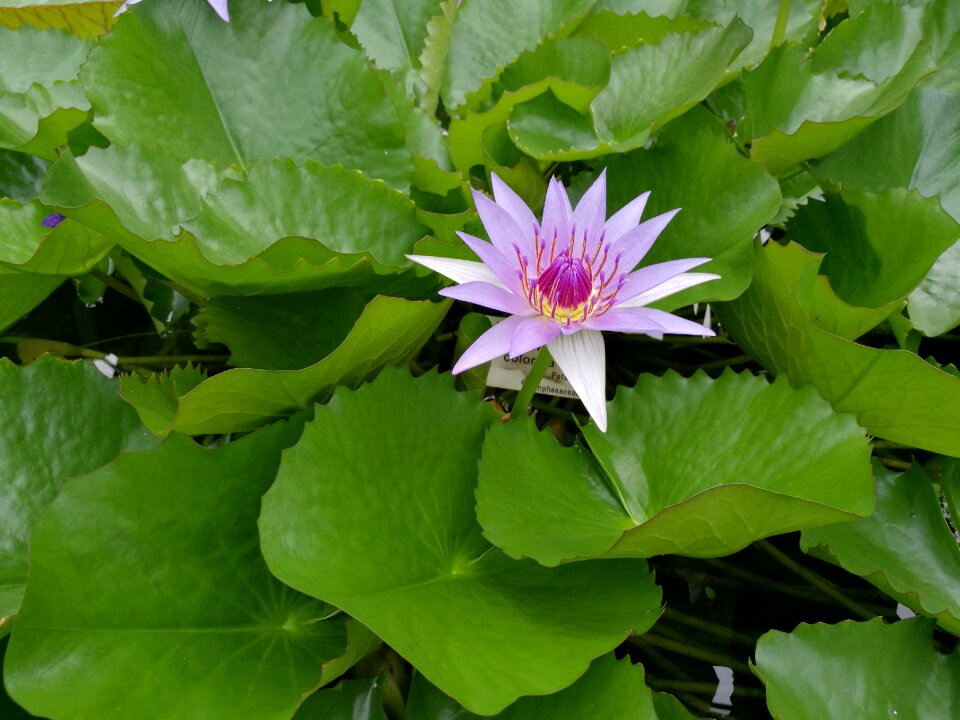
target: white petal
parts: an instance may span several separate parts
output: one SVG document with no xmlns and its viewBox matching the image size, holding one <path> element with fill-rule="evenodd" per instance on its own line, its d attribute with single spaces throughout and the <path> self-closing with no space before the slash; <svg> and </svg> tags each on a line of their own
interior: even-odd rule
<svg viewBox="0 0 960 720">
<path fill-rule="evenodd" d="M 720 276 L 712 273 L 682 273 L 647 291 L 621 303 L 617 303 L 615 307 L 641 307 L 674 294 L 678 292 L 705 282 L 720 278 Z"/>
<path fill-rule="evenodd" d="M 212 7 L 222 20 L 229 22 L 229 14 L 227 4 L 227 0 L 207 0 L 208 4 Z"/>
<path fill-rule="evenodd" d="M 499 287 L 504 287 L 503 283 L 499 280 L 487 266 L 480 262 L 431 256 L 407 255 L 407 258 L 445 276 L 458 283 L 462 283 L 478 281 L 491 283 Z"/>
<path fill-rule="evenodd" d="M 605 350 L 603 338 L 599 331 L 582 330 L 569 335 L 561 335 L 550 342 L 547 346 L 559 366 L 582 401 L 591 417 L 601 431 L 605 432 L 607 427 L 605 387 Z"/>
</svg>

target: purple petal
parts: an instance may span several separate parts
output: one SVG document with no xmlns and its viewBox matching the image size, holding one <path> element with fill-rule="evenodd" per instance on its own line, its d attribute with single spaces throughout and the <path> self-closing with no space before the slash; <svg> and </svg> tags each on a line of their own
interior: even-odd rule
<svg viewBox="0 0 960 720">
<path fill-rule="evenodd" d="M 639 307 L 644 306 L 693 286 L 720 278 L 720 276 L 712 273 L 682 273 L 645 292 L 639 294 L 623 302 L 617 302 L 617 307 Z"/>
<path fill-rule="evenodd" d="M 615 307 L 601 316 L 588 318 L 582 325 L 586 328 L 599 331 L 625 332 L 632 333 L 655 334 L 661 335 L 665 332 L 665 328 L 655 321 L 647 312 L 648 308 L 625 308 Z"/>
<path fill-rule="evenodd" d="M 705 336 L 711 336 L 715 333 L 699 324 L 679 317 L 663 311 L 645 307 L 615 307 L 606 314 L 598 318 L 592 318 L 589 322 L 591 328 L 622 332 L 634 332 L 643 333 L 660 332 L 668 334 L 675 334 Z"/>
<path fill-rule="evenodd" d="M 48 228 L 55 228 L 66 219 L 62 214 L 54 213 L 47 216 L 41 221 L 41 225 Z"/>
<path fill-rule="evenodd" d="M 207 0 L 208 4 L 215 10 L 222 20 L 229 22 L 228 0 Z"/>
<path fill-rule="evenodd" d="M 605 384 L 605 351 L 603 338 L 599 332 L 591 330 L 582 330 L 570 335 L 561 334 L 547 345 L 556 362 L 585 406 L 588 412 L 600 430 L 605 432 L 607 427 Z"/>
<path fill-rule="evenodd" d="M 510 214 L 522 232 L 529 235 L 531 246 L 534 232 L 539 232 L 539 225 L 533 213 L 523 200 L 505 183 L 495 174 L 491 172 L 491 182 L 496 203 Z"/>
<path fill-rule="evenodd" d="M 467 283 L 439 290 L 440 295 L 462 301 L 477 304 L 495 310 L 513 315 L 530 313 L 532 310 L 526 300 L 515 295 L 499 286 L 486 282 L 467 282 Z"/>
<path fill-rule="evenodd" d="M 458 374 L 472 368 L 489 361 L 498 356 L 508 354 L 510 347 L 512 334 L 518 323 L 525 318 L 517 316 L 511 316 L 496 324 L 480 336 L 463 354 L 453 368 L 453 374 Z"/>
<path fill-rule="evenodd" d="M 487 266 L 480 262 L 431 256 L 411 255 L 406 255 L 407 258 L 424 266 L 458 283 L 463 283 L 477 281 L 487 282 L 500 286 L 500 282 Z"/>
<path fill-rule="evenodd" d="M 547 344 L 560 334 L 560 328 L 559 324 L 539 315 L 526 318 L 517 324 L 512 336 L 509 354 L 511 359 Z"/>
<path fill-rule="evenodd" d="M 586 255 L 592 257 L 595 253 L 603 232 L 606 207 L 606 170 L 604 169 L 596 180 L 581 198 L 573 214 L 572 222 L 577 235 L 574 248 L 574 255 L 581 256 Z"/>
<path fill-rule="evenodd" d="M 463 232 L 457 232 L 460 237 L 477 255 L 483 263 L 507 289 L 519 294 L 520 287 L 518 274 L 520 269 L 507 259 L 492 245 L 480 239 Z"/>
<path fill-rule="evenodd" d="M 650 194 L 649 191 L 640 195 L 623 207 L 606 222 L 605 231 L 605 238 L 608 243 L 615 241 L 631 230 L 637 227 Z"/>
<path fill-rule="evenodd" d="M 533 256 L 534 241 L 532 232 L 528 235 L 523 232 L 509 213 L 484 194 L 473 189 L 473 196 L 476 208 L 483 224 L 493 244 L 506 259 L 516 257 L 518 247 L 528 258 Z"/>
<path fill-rule="evenodd" d="M 555 236 L 559 247 L 565 248 L 569 240 L 570 226 L 572 212 L 567 194 L 561 183 L 555 178 L 551 178 L 547 190 L 541 227 L 541 237 L 549 248 Z"/>
<path fill-rule="evenodd" d="M 611 250 L 614 257 L 620 256 L 620 269 L 624 272 L 629 272 L 641 261 L 660 234 L 674 216 L 678 213 L 680 209 L 675 209 L 647 221 L 622 236 L 612 245 Z"/>
<path fill-rule="evenodd" d="M 656 264 L 638 269 L 627 276 L 623 285 L 617 294 L 617 304 L 620 304 L 650 290 L 691 269 L 709 262 L 710 258 L 684 258 Z"/>
</svg>

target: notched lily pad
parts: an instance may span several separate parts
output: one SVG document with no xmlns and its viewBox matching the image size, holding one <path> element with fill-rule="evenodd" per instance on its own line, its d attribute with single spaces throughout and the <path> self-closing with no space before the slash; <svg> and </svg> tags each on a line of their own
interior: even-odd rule
<svg viewBox="0 0 960 720">
<path fill-rule="evenodd" d="M 0 359 L 0 409 L 6 421 L 0 425 L 0 455 L 6 459 L 0 468 L 0 618 L 17 612 L 27 578 L 32 532 L 40 516 L 57 495 L 67 479 L 87 473 L 110 461 L 122 451 L 147 447 L 155 442 L 138 421 L 135 413 L 119 397 L 117 383 L 106 378 L 89 363 L 59 361 L 47 355 L 24 367 Z M 0 274 L 0 288 L 5 282 Z"/>
<path fill-rule="evenodd" d="M 582 448 L 564 449 L 547 433 L 537 433 L 530 423 L 495 426 L 488 433 L 480 466 L 477 515 L 487 538 L 513 556 L 529 556 L 547 565 L 587 557 L 646 557 L 667 553 L 706 557 L 731 554 L 759 538 L 866 515 L 874 508 L 868 446 L 864 433 L 851 416 L 838 415 L 812 390 L 793 390 L 785 380 L 771 384 L 750 374 L 727 372 L 714 381 L 702 372 L 687 380 L 671 372 L 660 378 L 644 375 L 633 389 L 620 388 L 609 408 L 609 430 L 603 434 L 592 424 L 582 431 L 593 455 Z"/>
<path fill-rule="evenodd" d="M 327 405 L 320 406 L 299 443 L 286 453 L 274 487 L 266 494 L 260 521 L 262 550 L 274 574 L 296 587 L 340 607 L 370 628 L 422 672 L 424 676 L 474 713 L 495 714 L 521 696 L 555 693 L 576 681 L 593 659 L 611 650 L 633 631 L 646 632 L 659 614 L 660 592 L 642 560 L 624 560 L 578 563 L 549 570 L 531 561 L 514 561 L 485 541 L 475 520 L 473 490 L 476 480 L 476 465 L 486 428 L 497 416 L 473 394 L 454 393 L 452 377 L 430 374 L 414 380 L 405 371 L 391 370 L 354 392 L 338 391 Z"/>
<path fill-rule="evenodd" d="M 767 705 L 773 716 L 785 720 L 822 720 L 826 718 L 948 718 L 956 716 L 956 699 L 960 691 L 960 654 L 940 655 L 930 642 L 934 621 L 925 619 L 904 620 L 887 626 L 880 618 L 866 623 L 848 621 L 833 625 L 799 625 L 791 634 L 772 630 L 759 639 L 757 646 L 755 672 L 767 687 Z"/>
<path fill-rule="evenodd" d="M 801 537 L 801 547 L 808 553 L 834 562 L 848 571 L 861 576 L 918 613 L 935 617 L 943 627 L 960 636 L 960 549 L 944 518 L 938 497 L 925 473 L 916 465 L 905 473 L 891 472 L 878 463 L 873 467 L 876 480 L 877 508 L 874 514 L 861 520 L 804 531 Z"/>
<path fill-rule="evenodd" d="M 286 587 L 270 574 L 259 551 L 256 524 L 261 495 L 273 480 L 282 449 L 295 441 L 303 425 L 296 421 L 279 424 L 214 451 L 176 435 L 151 452 L 125 454 L 94 473 L 68 484 L 36 528 L 27 591 L 6 658 L 5 683 L 13 698 L 36 715 L 72 720 L 143 718 L 145 707 L 154 718 L 180 718 L 201 715 L 210 720 L 283 720 L 290 717 L 303 695 L 324 680 L 324 665 L 347 653 L 346 617 L 329 606 Z"/>
</svg>

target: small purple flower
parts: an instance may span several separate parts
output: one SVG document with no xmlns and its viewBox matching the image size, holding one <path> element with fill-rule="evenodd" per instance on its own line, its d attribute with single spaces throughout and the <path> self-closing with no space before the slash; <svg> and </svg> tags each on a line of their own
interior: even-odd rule
<svg viewBox="0 0 960 720">
<path fill-rule="evenodd" d="M 62 222 L 66 219 L 62 214 L 54 213 L 49 215 L 42 220 L 41 223 L 44 227 L 51 228 L 55 228 Z"/>
<path fill-rule="evenodd" d="M 642 333 L 661 338 L 665 333 L 703 336 L 715 334 L 700 324 L 645 306 L 679 291 L 720 277 L 714 274 L 686 272 L 708 262 L 709 258 L 678 259 L 634 270 L 678 210 L 673 210 L 638 224 L 650 192 L 644 193 L 606 220 L 605 170 L 573 209 L 563 186 L 555 178 L 550 181 L 541 223 L 522 200 L 494 174 L 492 180 L 495 202 L 476 190 L 473 194 L 479 216 L 491 240 L 491 244 L 465 233 L 458 234 L 482 262 L 413 255 L 407 257 L 459 283 L 440 291 L 442 295 L 506 313 L 510 316 L 487 331 L 461 357 L 453 369 L 455 375 L 506 353 L 512 358 L 546 345 L 599 428 L 606 431 L 605 353 L 601 330 Z"/>
</svg>

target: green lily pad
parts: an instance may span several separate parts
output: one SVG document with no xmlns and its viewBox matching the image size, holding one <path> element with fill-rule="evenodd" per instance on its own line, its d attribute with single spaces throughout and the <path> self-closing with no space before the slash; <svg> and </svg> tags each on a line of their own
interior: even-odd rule
<svg viewBox="0 0 960 720">
<path fill-rule="evenodd" d="M 940 76 L 915 89 L 901 107 L 871 126 L 842 149 L 826 158 L 815 169 L 817 176 L 848 188 L 861 187 L 877 192 L 893 187 L 913 188 L 926 197 L 936 196 L 943 207 L 955 220 L 960 221 L 960 177 L 955 160 L 960 149 L 960 90 L 936 83 Z M 960 324 L 960 289 L 955 281 L 960 271 L 960 245 L 955 245 L 940 256 L 920 284 L 909 296 L 909 314 L 915 328 L 929 336 L 939 335 Z M 870 152 L 875 147 L 896 147 L 896 153 Z"/>
<path fill-rule="evenodd" d="M 42 276 L 24 273 L 16 270 L 0 267 L 0 333 L 19 321 L 28 313 L 39 305 L 63 282 L 63 278 L 59 277 Z"/>
<path fill-rule="evenodd" d="M 932 621 L 924 619 L 905 620 L 887 626 L 880 618 L 866 623 L 844 622 L 834 625 L 800 625 L 791 633 L 772 631 L 760 638 L 757 645 L 755 671 L 767 687 L 767 704 L 773 716 L 785 720 L 821 720 L 825 718 L 903 718 L 911 720 L 954 717 L 955 699 L 960 691 L 960 656 L 955 652 L 947 656 L 939 654 L 931 644 Z"/>
<path fill-rule="evenodd" d="M 684 11 L 699 18 L 726 25 L 735 17 L 740 18 L 753 32 L 753 39 L 731 63 L 731 68 L 737 70 L 754 67 L 768 54 L 781 4 L 764 0 L 685 0 L 682 4 Z M 817 22 L 823 0 L 792 0 L 784 33 L 784 40 L 796 40 L 811 46 L 816 44 L 818 31 Z M 681 3 L 669 3 L 675 7 Z"/>
<path fill-rule="evenodd" d="M 309 406 L 338 384 L 356 385 L 386 365 L 402 365 L 415 355 L 436 329 L 449 307 L 449 302 L 414 301 L 378 296 L 368 304 L 342 343 L 320 361 L 301 370 L 269 370 L 238 368 L 211 377 L 179 398 L 175 413 L 168 420 L 168 427 L 185 434 L 225 433 L 250 430 L 279 417 L 286 417 Z"/>
<path fill-rule="evenodd" d="M 46 30 L 51 28 L 65 30 L 76 36 L 87 39 L 93 39 L 108 31 L 114 22 L 116 13 L 122 4 L 122 0 L 1 0 L 0 5 L 0 24 L 12 30 L 19 30 L 24 23 L 38 30 Z"/>
<path fill-rule="evenodd" d="M 41 32 L 28 27 L 15 33 L 4 31 L 0 51 L 0 67 L 5 68 L 0 80 L 0 148 L 18 149 L 51 160 L 57 157 L 56 148 L 67 143 L 67 133 L 86 120 L 90 105 L 76 76 L 91 47 L 91 43 L 56 30 Z"/>
<path fill-rule="evenodd" d="M 368 56 L 380 68 L 394 72 L 407 92 L 421 94 L 423 90 L 419 76 L 420 58 L 427 38 L 429 21 L 440 13 L 438 0 L 365 0 L 360 6 L 351 26 L 351 30 Z"/>
<path fill-rule="evenodd" d="M 816 165 L 814 171 L 818 177 L 847 188 L 862 187 L 877 193 L 892 187 L 916 188 L 924 197 L 937 196 L 947 212 L 960 222 L 960 174 L 954 161 L 960 151 L 960 91 L 938 86 L 935 82 L 923 84 L 915 89 L 898 109 L 870 126 L 848 144 Z M 877 147 L 895 147 L 897 152 L 870 152 Z"/>
<path fill-rule="evenodd" d="M 433 116 L 438 106 L 440 89 L 445 68 L 446 57 L 452 35 L 454 22 L 459 6 L 458 0 L 442 0 L 436 8 L 436 14 L 427 24 L 423 47 L 419 60 L 420 65 L 419 76 L 425 87 L 419 101 L 419 107 L 425 112 Z"/>
<path fill-rule="evenodd" d="M 383 708 L 381 695 L 383 679 L 378 677 L 367 680 L 343 680 L 332 688 L 319 691 L 310 696 L 299 708 L 293 720 L 388 720 Z"/>
<path fill-rule="evenodd" d="M 273 296 L 220 298 L 211 299 L 207 306 L 193 321 L 201 329 L 204 342 L 219 342 L 230 348 L 230 366 L 278 370 L 298 370 L 317 363 L 336 349 L 346 337 L 364 310 L 363 297 L 348 289 L 340 288 L 314 293 L 298 293 Z"/>
<path fill-rule="evenodd" d="M 400 266 L 410 266 L 404 256 L 426 232 L 417 219 L 414 204 L 402 194 L 353 171 L 285 160 L 254 167 L 241 179 L 206 162 L 182 161 L 157 149 L 112 146 L 105 150 L 92 150 L 81 158 L 63 157 L 51 170 L 42 194 L 43 203 L 101 233 L 139 259 L 201 297 L 208 296 L 312 291 L 335 285 L 364 285 L 389 292 L 391 282 L 409 283 L 409 278 L 396 277 Z"/>
<path fill-rule="evenodd" d="M 479 102 L 489 98 L 492 81 L 525 51 L 531 51 L 547 38 L 567 35 L 598 0 L 547 0 L 533 4 L 519 4 L 510 0 L 475 0 L 459 10 L 453 27 L 441 89 L 441 96 L 448 113 L 462 115 L 466 106 L 476 110 Z"/>
<path fill-rule="evenodd" d="M 658 711 L 655 695 L 644 684 L 644 670 L 642 665 L 632 665 L 629 659 L 616 660 L 610 653 L 594 661 L 587 672 L 571 686 L 557 693 L 544 697 L 528 697 L 522 698 L 495 717 L 504 720 L 541 720 L 545 718 L 563 718 L 567 720 L 633 720 L 640 718 L 647 720 L 694 720 L 685 710 L 682 715 L 662 715 Z M 418 674 L 413 680 L 408 701 L 406 715 L 407 720 L 477 720 L 482 717 L 468 711 L 428 682 L 422 675 Z"/>
<path fill-rule="evenodd" d="M 787 236 L 809 250 L 826 253 L 821 267 L 839 297 L 854 305 L 873 308 L 905 297 L 923 280 L 938 257 L 960 238 L 960 226 L 941 207 L 938 199 L 921 197 L 917 192 L 898 188 L 876 194 L 860 189 L 843 191 L 841 195 L 827 194 L 823 202 L 812 201 L 799 208 L 787 227 Z M 908 236 L 914 239 L 908 243 L 903 240 Z"/>
<path fill-rule="evenodd" d="M 865 14 L 848 22 L 853 29 L 840 40 L 845 46 L 835 51 L 836 43 L 824 44 L 824 60 L 815 52 L 812 58 L 807 58 L 807 46 L 789 42 L 773 50 L 761 64 L 744 77 L 749 122 L 753 137 L 751 155 L 766 165 L 776 175 L 807 159 L 821 157 L 839 148 L 873 122 L 897 108 L 921 78 L 933 71 L 935 67 L 929 48 L 923 43 L 916 43 L 897 66 L 893 75 L 884 53 L 874 52 L 872 43 L 854 46 L 861 36 L 871 37 L 876 32 L 877 18 Z M 884 69 L 871 74 L 886 78 L 874 83 L 862 75 L 882 62 Z"/>
<path fill-rule="evenodd" d="M 747 373 L 738 375 L 728 371 L 716 381 L 701 373 L 687 380 L 673 373 L 660 377 L 642 375 L 635 389 L 620 388 L 609 408 L 609 431 L 603 434 L 592 424 L 582 430 L 593 455 L 581 448 L 563 448 L 547 432 L 539 433 L 528 423 L 492 427 L 484 445 L 477 496 L 477 516 L 487 538 L 513 557 L 529 556 L 546 565 L 587 557 L 647 557 L 668 553 L 705 557 L 728 555 L 763 537 L 867 515 L 874 509 L 867 438 L 851 416 L 838 415 L 811 389 L 794 391 L 784 379 L 773 384 Z M 515 469 L 507 475 L 501 470 L 508 465 Z"/>
<path fill-rule="evenodd" d="M 184 367 L 175 367 L 164 373 L 155 373 L 146 377 L 135 374 L 123 375 L 120 380 L 122 397 L 135 408 L 142 422 L 150 431 L 159 436 L 165 436 L 171 432 L 171 419 L 176 413 L 178 399 L 207 379 L 206 373 L 198 368 L 188 365 Z"/>
<path fill-rule="evenodd" d="M 123 455 L 95 473 L 68 484 L 35 529 L 28 588 L 6 658 L 5 683 L 14 699 L 35 714 L 65 719 L 142 718 L 146 707 L 154 718 L 183 718 L 201 712 L 206 719 L 282 720 L 290 717 L 303 695 L 321 681 L 322 665 L 343 655 L 347 642 L 345 617 L 329 606 L 284 586 L 269 573 L 258 549 L 256 523 L 261 495 L 274 478 L 281 450 L 296 440 L 302 424 L 293 422 L 273 427 L 212 452 L 182 437 L 172 437 L 154 451 Z"/>
<path fill-rule="evenodd" d="M 198 158 L 245 168 L 284 156 L 358 169 L 398 187 L 408 186 L 413 164 L 405 145 L 405 131 L 395 105 L 386 97 L 383 83 L 362 53 L 343 44 L 328 21 L 311 17 L 305 8 L 287 3 L 234 3 L 231 22 L 224 23 L 200 0 L 181 3 L 147 3 L 124 15 L 92 53 L 81 74 L 95 112 L 95 126 L 114 143 L 162 146 L 184 160 Z"/>
<path fill-rule="evenodd" d="M 721 321 L 734 339 L 772 374 L 786 374 L 794 385 L 814 385 L 838 412 L 852 412 L 870 433 L 893 441 L 960 457 L 960 379 L 935 367 L 913 353 L 902 350 L 880 350 L 855 343 L 823 330 L 811 320 L 803 295 L 797 289 L 816 275 L 822 257 L 795 245 L 755 244 L 754 279 L 749 289 L 738 299 L 716 305 Z"/>
<path fill-rule="evenodd" d="M 261 519 L 261 547 L 273 572 L 291 585 L 340 607 L 373 630 L 435 684 L 474 713 L 495 714 L 522 695 L 555 693 L 574 682 L 594 658 L 610 651 L 632 631 L 646 632 L 659 614 L 660 593 L 642 560 L 578 563 L 550 570 L 530 561 L 513 561 L 484 540 L 474 514 L 473 488 L 484 432 L 496 415 L 474 395 L 453 393 L 453 378 L 429 375 L 414 380 L 402 371 L 385 371 L 376 381 L 353 392 L 339 391 L 307 426 L 299 444 L 286 453 L 274 487 L 266 494 Z"/>
<path fill-rule="evenodd" d="M 36 156 L 14 151 L 0 149 L 0 198 L 9 198 L 22 203 L 26 203 L 38 197 L 41 185 L 50 163 Z"/>
<path fill-rule="evenodd" d="M 960 636 L 960 549 L 943 516 L 938 497 L 925 473 L 917 465 L 905 473 L 893 473 L 877 463 L 873 471 L 876 477 L 877 510 L 873 515 L 862 520 L 803 531 L 801 545 L 805 552 L 831 561 L 849 571 L 863 577 L 918 613 L 934 617 L 949 631 Z"/>
<path fill-rule="evenodd" d="M 489 164 L 483 153 L 483 137 L 489 129 L 505 125 L 516 108 L 527 107 L 523 112 L 529 113 L 538 106 L 528 107 L 528 102 L 548 92 L 557 97 L 557 102 L 574 114 L 586 112 L 592 100 L 610 80 L 610 62 L 607 49 L 601 42 L 590 38 L 573 37 L 545 41 L 533 51 L 521 54 L 514 63 L 505 70 L 500 80 L 503 90 L 492 107 L 466 111 L 461 118 L 452 118 L 449 129 L 449 148 L 455 166 L 466 173 L 475 164 Z M 596 135 L 591 126 L 587 128 L 590 147 L 597 148 Z"/>
<path fill-rule="evenodd" d="M 118 384 L 107 379 L 89 363 L 57 361 L 51 356 L 44 356 L 24 368 L 0 359 L 0 384 L 4 389 L 0 401 L 6 421 L 0 428 L 0 455 L 9 459 L 0 471 L 0 519 L 0 617 L 16 614 L 27 578 L 32 532 L 40 516 L 57 495 L 66 480 L 86 473 L 110 461 L 123 450 L 144 448 L 150 444 L 149 437 L 133 412 L 119 397 Z"/>
<path fill-rule="evenodd" d="M 697 270 L 718 273 L 721 278 L 674 295 L 657 304 L 661 308 L 671 310 L 694 302 L 737 297 L 745 290 L 752 276 L 750 257 L 751 241 L 761 227 L 776 214 L 781 199 L 778 184 L 761 166 L 742 157 L 722 123 L 703 109 L 695 108 L 666 127 L 659 135 L 653 148 L 611 158 L 608 164 L 608 209 L 619 208 L 644 191 L 652 191 L 645 214 L 651 216 L 679 207 L 681 211 L 670 223 L 643 261 L 647 264 L 688 257 L 710 257 L 713 261 Z"/>
<path fill-rule="evenodd" d="M 706 97 L 721 81 L 730 62 L 752 39 L 752 31 L 735 17 L 726 27 L 711 26 L 691 32 L 678 32 L 665 35 L 654 44 L 645 43 L 616 54 L 612 57 L 610 82 L 591 103 L 591 112 L 598 137 L 605 143 L 621 152 L 641 146 L 652 131 L 681 114 Z"/>
</svg>

